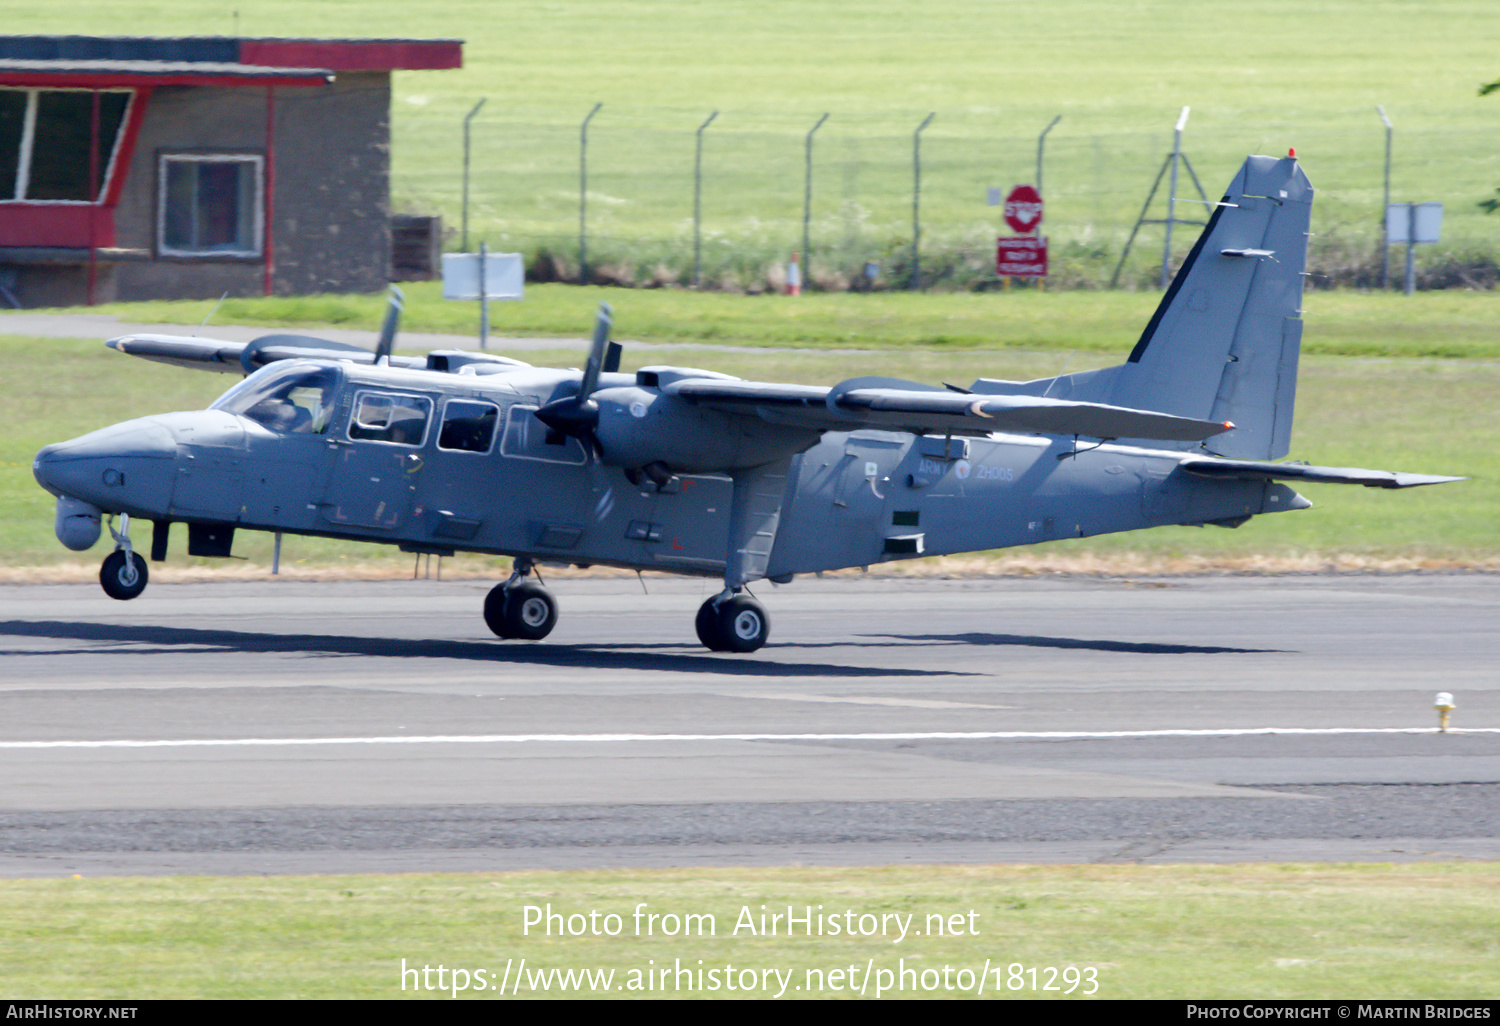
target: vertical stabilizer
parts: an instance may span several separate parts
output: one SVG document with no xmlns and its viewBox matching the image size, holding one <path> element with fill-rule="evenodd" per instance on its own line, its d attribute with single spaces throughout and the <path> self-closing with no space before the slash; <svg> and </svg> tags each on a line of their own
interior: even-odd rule
<svg viewBox="0 0 1500 1026">
<path fill-rule="evenodd" d="M 1234 422 L 1236 429 L 1201 444 L 1218 455 L 1246 459 L 1275 459 L 1289 451 L 1301 330 L 1301 300 L 1313 190 L 1295 158 L 1248 157 L 1164 296 L 1125 365 L 1014 386 L 978 381 L 974 391 L 1015 391 L 1153 410 L 1196 419 Z"/>
</svg>

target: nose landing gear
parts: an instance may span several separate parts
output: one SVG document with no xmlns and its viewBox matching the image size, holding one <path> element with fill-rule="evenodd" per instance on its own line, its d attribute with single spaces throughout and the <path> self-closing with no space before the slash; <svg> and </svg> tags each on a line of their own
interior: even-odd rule
<svg viewBox="0 0 1500 1026">
<path fill-rule="evenodd" d="M 134 551 L 129 536 L 129 515 L 121 514 L 121 530 L 116 530 L 111 519 L 109 530 L 118 547 L 103 562 L 100 572 L 100 584 L 109 597 L 119 600 L 129 600 L 139 596 L 146 588 L 149 578 L 146 561 Z"/>
</svg>

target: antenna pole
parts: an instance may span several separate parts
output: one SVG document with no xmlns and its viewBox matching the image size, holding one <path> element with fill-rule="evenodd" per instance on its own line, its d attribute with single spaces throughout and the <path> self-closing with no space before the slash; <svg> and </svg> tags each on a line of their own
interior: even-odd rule
<svg viewBox="0 0 1500 1026">
<path fill-rule="evenodd" d="M 1174 147 L 1171 157 L 1171 171 L 1169 191 L 1167 199 L 1168 205 L 1160 285 L 1164 289 L 1168 286 L 1171 276 L 1171 251 L 1172 231 L 1175 218 L 1175 197 L 1178 185 L 1179 164 L 1182 158 L 1182 137 L 1191 107 L 1183 106 L 1174 131 Z"/>
</svg>

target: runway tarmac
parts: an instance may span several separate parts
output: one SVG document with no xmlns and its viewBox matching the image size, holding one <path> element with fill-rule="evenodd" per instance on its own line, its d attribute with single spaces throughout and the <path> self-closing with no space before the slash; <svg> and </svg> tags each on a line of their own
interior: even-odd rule
<svg viewBox="0 0 1500 1026">
<path fill-rule="evenodd" d="M 715 584 L 689 579 L 578 578 L 550 581 L 563 615 L 544 643 L 498 642 L 478 616 L 488 582 L 317 583 L 284 581 L 154 585 L 137 601 L 114 603 L 92 585 L 0 586 L 0 875 L 414 871 L 609 866 L 1500 858 L 1499 576 L 1446 574 L 1381 576 L 989 579 L 809 578 L 756 589 L 772 614 L 771 644 L 750 656 L 709 654 L 696 643 L 691 619 Z M 1453 732 L 1437 734 L 1436 692 L 1456 695 Z"/>
</svg>

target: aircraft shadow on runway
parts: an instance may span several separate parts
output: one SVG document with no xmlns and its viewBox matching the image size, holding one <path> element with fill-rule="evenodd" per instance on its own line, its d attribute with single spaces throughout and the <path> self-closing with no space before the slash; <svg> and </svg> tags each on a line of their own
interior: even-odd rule
<svg viewBox="0 0 1500 1026">
<path fill-rule="evenodd" d="M 1278 654 L 1289 650 L 1122 641 L 971 632 L 956 634 L 896 635 L 869 635 L 864 637 L 884 637 L 907 643 L 917 642 L 963 644 L 977 646 L 1017 646 L 1146 654 Z"/>
<path fill-rule="evenodd" d="M 537 644 L 296 634 L 277 634 L 165 626 L 53 621 L 0 621 L 0 636 L 33 637 L 132 646 L 101 651 L 112 658 L 139 655 L 185 654 L 187 650 L 304 654 L 311 657 L 354 657 L 452 659 L 570 668 L 631 669 L 653 672 L 686 672 L 758 677 L 887 677 L 966 676 L 965 671 L 931 670 L 892 666 L 867 667 L 817 663 L 794 663 L 681 652 L 682 645 L 600 645 Z M 69 649 L 50 650 L 0 649 L 0 657 L 87 655 L 89 650 Z"/>
</svg>

